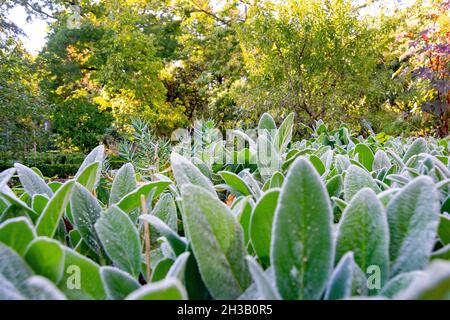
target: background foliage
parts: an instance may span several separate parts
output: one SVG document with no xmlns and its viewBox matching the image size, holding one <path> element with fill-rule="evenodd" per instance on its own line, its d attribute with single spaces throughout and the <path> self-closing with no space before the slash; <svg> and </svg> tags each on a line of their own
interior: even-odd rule
<svg viewBox="0 0 450 320">
<path fill-rule="evenodd" d="M 392 134 L 448 135 L 449 109 L 449 1 L 418 0 L 411 6 L 402 6 L 400 1 L 370 1 L 332 0 L 298 1 L 196 0 L 118 0 L 112 1 L 8 0 L 2 2 L 0 8 L 0 136 L 2 149 L 25 152 L 61 149 L 86 152 L 102 141 L 118 149 L 117 142 L 133 133 L 132 120 L 137 116 L 147 123 L 155 137 L 167 138 L 174 129 L 192 124 L 196 118 L 213 119 L 220 129 L 232 126 L 253 127 L 263 112 L 270 112 L 277 121 L 293 111 L 297 120 L 310 126 L 320 119 L 337 126 L 344 121 L 352 128 L 363 133 L 365 129 Z M 23 6 L 31 19 L 38 17 L 48 21 L 49 29 L 46 45 L 37 56 L 32 56 L 24 50 L 19 37 L 23 33 L 8 17 L 8 11 L 17 6 Z M 295 128 L 295 134 L 306 134 L 301 128 Z"/>
</svg>

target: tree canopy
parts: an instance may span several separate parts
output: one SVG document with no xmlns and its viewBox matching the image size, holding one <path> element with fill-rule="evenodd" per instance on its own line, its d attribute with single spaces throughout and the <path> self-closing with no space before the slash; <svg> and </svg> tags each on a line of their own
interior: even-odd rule
<svg viewBox="0 0 450 320">
<path fill-rule="evenodd" d="M 10 146 L 26 135 L 26 149 L 35 144 L 53 143 L 55 147 L 89 150 L 107 136 L 130 132 L 132 119 L 138 116 L 146 121 L 156 135 L 168 137 L 174 129 L 192 124 L 197 118 L 212 119 L 222 128 L 239 125 L 245 127 L 254 124 L 263 112 L 270 112 L 277 120 L 294 111 L 297 120 L 309 125 L 320 119 L 336 124 L 345 121 L 356 130 L 368 123 L 378 131 L 393 133 L 448 134 L 450 93 L 449 68 L 449 2 L 443 0 L 435 1 L 417 0 L 413 6 L 388 6 L 386 1 L 318 0 L 259 0 L 174 0 L 56 1 L 6 0 L 0 4 L 0 57 L 1 115 L 1 140 Z M 30 18 L 46 19 L 50 25 L 46 44 L 37 56 L 32 56 L 24 50 L 19 38 L 21 31 L 7 13 L 16 6 L 23 6 Z"/>
</svg>

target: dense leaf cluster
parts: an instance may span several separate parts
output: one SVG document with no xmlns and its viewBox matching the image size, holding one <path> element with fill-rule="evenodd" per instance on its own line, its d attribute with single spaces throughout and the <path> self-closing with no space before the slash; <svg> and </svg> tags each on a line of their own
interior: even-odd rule
<svg viewBox="0 0 450 320">
<path fill-rule="evenodd" d="M 0 298 L 7 299 L 345 299 L 353 298 L 418 299 L 450 299 L 450 193 L 449 140 L 390 138 L 382 142 L 371 136 L 367 139 L 354 135 L 344 124 L 338 130 L 329 130 L 323 122 L 316 122 L 310 139 L 292 142 L 293 115 L 288 116 L 278 127 L 270 115 L 264 114 L 259 123 L 256 141 L 242 132 L 235 132 L 248 141 L 245 153 L 255 160 L 256 166 L 249 167 L 226 164 L 218 165 L 195 158 L 189 159 L 174 152 L 170 156 L 171 174 L 155 173 L 148 181 L 136 174 L 133 165 L 127 163 L 117 171 L 106 193 L 99 183 L 105 155 L 103 146 L 96 147 L 85 159 L 73 179 L 63 182 L 45 181 L 38 171 L 19 164 L 0 173 Z M 12 190 L 7 183 L 16 174 L 22 186 Z M 264 146 L 271 150 L 270 157 L 257 151 Z"/>
</svg>

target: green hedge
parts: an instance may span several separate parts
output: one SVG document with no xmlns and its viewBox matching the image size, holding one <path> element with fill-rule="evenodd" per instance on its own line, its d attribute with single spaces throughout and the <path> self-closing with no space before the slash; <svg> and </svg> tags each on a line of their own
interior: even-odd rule
<svg viewBox="0 0 450 320">
<path fill-rule="evenodd" d="M 33 154 L 15 154 L 8 152 L 2 152 L 0 155 L 0 172 L 14 166 L 14 163 L 18 162 L 29 167 L 36 167 L 47 177 L 51 177 L 66 178 L 74 175 L 77 171 L 84 159 L 85 155 L 81 153 L 72 153 L 50 152 L 37 153 L 36 157 L 35 159 Z"/>
</svg>

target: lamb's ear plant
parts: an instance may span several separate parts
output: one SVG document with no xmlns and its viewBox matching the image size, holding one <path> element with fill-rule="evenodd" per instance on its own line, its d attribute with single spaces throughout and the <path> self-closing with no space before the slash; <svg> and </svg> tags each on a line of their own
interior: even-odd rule
<svg viewBox="0 0 450 320">
<path fill-rule="evenodd" d="M 23 256 L 28 265 L 33 269 L 34 273 L 45 277 L 55 283 L 59 283 L 62 278 L 64 271 L 65 252 L 64 249 L 58 241 L 44 237 L 38 237 L 29 244 L 26 251 Z"/>
<path fill-rule="evenodd" d="M 65 255 L 64 264 L 64 271 L 62 279 L 57 284 L 58 288 L 70 299 L 79 300 L 101 300 L 107 297 L 105 289 L 100 274 L 100 266 L 95 262 L 72 249 L 64 246 Z"/>
<path fill-rule="evenodd" d="M 35 194 L 44 194 L 48 196 L 48 197 L 52 197 L 53 193 L 52 191 L 45 182 L 43 178 L 36 173 L 31 169 L 21 164 L 17 163 L 15 165 L 21 183 L 26 192 L 31 196 Z"/>
<path fill-rule="evenodd" d="M 380 295 L 384 296 L 388 298 L 394 298 L 398 294 L 409 287 L 413 282 L 417 280 L 421 281 L 426 278 L 426 273 L 422 271 L 412 271 L 408 272 L 402 273 L 396 276 L 389 280 L 389 282 L 385 285 L 380 293 Z"/>
<path fill-rule="evenodd" d="M 274 285 L 274 284 L 261 267 L 252 256 L 247 256 L 247 261 L 249 268 L 251 274 L 258 291 L 259 297 L 264 300 L 281 300 L 280 296 L 277 290 Z"/>
<path fill-rule="evenodd" d="M 95 187 L 98 182 L 98 172 L 100 168 L 101 170 L 101 164 L 99 161 L 95 161 L 89 165 L 81 172 L 80 173 L 76 179 L 77 182 L 82 185 L 90 191 L 93 191 Z"/>
<path fill-rule="evenodd" d="M 74 226 L 87 246 L 100 255 L 102 249 L 100 241 L 94 227 L 95 224 L 102 214 L 102 208 L 97 199 L 93 196 L 91 192 L 80 184 L 75 184 L 71 198 L 71 210 Z"/>
<path fill-rule="evenodd" d="M 172 195 L 168 193 L 164 193 L 156 203 L 152 211 L 152 215 L 159 218 L 162 221 L 169 226 L 169 228 L 176 232 L 178 231 L 178 221 L 177 208 L 174 199 Z"/>
<path fill-rule="evenodd" d="M 16 218 L 11 218 L 0 224 L 0 242 L 14 250 L 20 255 L 24 254 L 29 244 L 36 236 L 35 231 L 33 226 L 27 218 L 23 217 L 18 217 Z"/>
<path fill-rule="evenodd" d="M 375 193 L 379 193 L 381 191 L 377 184 L 369 173 L 369 172 L 356 165 L 350 165 L 347 170 L 344 181 L 344 198 L 347 202 L 351 200 L 356 193 L 363 188 L 368 188 L 372 189 Z"/>
<path fill-rule="evenodd" d="M 353 155 L 355 156 L 357 161 L 363 165 L 368 171 L 372 171 L 374 160 L 374 155 L 372 151 L 368 145 L 363 143 L 360 143 L 356 145 L 352 151 Z"/>
<path fill-rule="evenodd" d="M 104 250 L 110 259 L 122 270 L 130 274 L 135 278 L 139 276 L 141 269 L 141 244 L 138 231 L 130 218 L 119 208 L 114 205 L 98 219 L 94 226 L 96 232 Z"/>
<path fill-rule="evenodd" d="M 389 232 L 385 210 L 372 189 L 367 188 L 363 188 L 352 198 L 349 204 L 345 209 L 338 227 L 336 243 L 336 261 L 339 261 L 347 252 L 353 252 L 353 258 L 357 265 L 365 272 L 372 266 L 376 266 L 380 272 L 380 277 L 381 285 L 384 285 L 389 276 Z M 376 294 L 377 292 L 372 290 L 371 293 Z"/>
<path fill-rule="evenodd" d="M 36 223 L 36 231 L 37 235 L 41 236 L 45 236 L 52 237 L 55 235 L 58 225 L 69 203 L 72 191 L 75 181 L 69 180 L 60 187 L 57 191 L 51 198 L 44 209 Z"/>
<path fill-rule="evenodd" d="M 47 181 L 37 168 L 29 168 L 19 164 L 0 173 L 0 299 L 357 299 L 450 299 L 450 243 L 450 168 L 448 139 L 389 137 L 374 136 L 360 137 L 344 124 L 334 130 L 322 121 L 307 129 L 311 137 L 293 142 L 294 128 L 302 127 L 291 114 L 278 126 L 267 112 L 261 118 L 255 135 L 236 130 L 232 133 L 247 141 L 248 148 L 230 153 L 232 160 L 242 156 L 254 164 L 211 164 L 213 153 L 190 159 L 174 152 L 165 171 L 142 177 L 142 169 L 128 163 L 112 173 L 103 166 L 105 151 L 103 146 L 97 147 L 87 156 L 74 177 L 61 181 Z M 214 128 L 198 124 L 196 135 L 204 131 L 213 138 Z M 208 152 L 221 145 L 208 140 Z M 155 163 L 141 163 L 143 167 L 156 168 Z"/>
<path fill-rule="evenodd" d="M 434 261 L 426 268 L 424 277 L 416 277 L 406 289 L 399 292 L 394 298 L 405 300 L 450 300 L 450 262 L 446 261 Z"/>
<path fill-rule="evenodd" d="M 326 190 L 317 172 L 308 160 L 300 156 L 292 165 L 281 190 L 273 224 L 271 252 L 271 261 L 275 274 L 276 284 L 282 298 L 287 299 L 319 299 L 323 293 L 332 269 L 334 258 L 334 249 L 332 233 L 332 214 L 330 201 Z"/>
<path fill-rule="evenodd" d="M 165 237 L 171 248 L 176 256 L 180 255 L 187 250 L 188 244 L 184 238 L 179 235 L 163 221 L 154 215 L 142 215 L 138 218 L 148 223 L 157 231 L 160 236 Z"/>
<path fill-rule="evenodd" d="M 109 266 L 105 266 L 100 268 L 101 279 L 102 279 L 108 298 L 114 300 L 122 300 L 124 299 L 135 290 L 139 289 L 140 285 L 138 281 L 129 274 L 117 268 Z"/>
<path fill-rule="evenodd" d="M 279 194 L 279 189 L 273 189 L 266 192 L 259 200 L 256 204 L 253 210 L 250 221 L 250 240 L 255 251 L 262 264 L 266 266 L 270 265 L 270 250 L 272 235 L 272 231 L 273 219 L 277 205 Z"/>
<path fill-rule="evenodd" d="M 250 283 L 250 275 L 245 258 L 245 251 L 243 233 L 241 226 L 225 205 L 209 192 L 205 192 L 204 188 L 193 185 L 184 185 L 181 190 L 183 201 L 183 219 L 188 230 L 187 234 L 203 280 L 214 298 L 221 299 L 231 299 L 236 298 L 243 293 Z"/>
<path fill-rule="evenodd" d="M 435 186 L 431 178 L 425 176 L 416 178 L 395 195 L 386 208 L 390 231 L 390 251 L 391 273 L 392 276 L 405 272 L 424 269 L 426 266 L 432 251 L 434 245 L 439 218 L 439 197 Z"/>
<path fill-rule="evenodd" d="M 349 251 L 343 256 L 342 256 L 334 269 L 332 274 L 328 282 L 325 294 L 323 299 L 330 300 L 336 300 L 345 299 L 354 296 L 358 296 L 367 295 L 368 291 L 367 284 L 367 279 L 365 274 L 355 262 L 353 252 Z"/>
<path fill-rule="evenodd" d="M 258 125 L 258 133 L 260 134 L 265 130 L 271 131 L 272 130 L 276 130 L 277 128 L 276 124 L 273 118 L 270 114 L 266 113 L 264 113 L 260 118 Z"/>
<path fill-rule="evenodd" d="M 439 238 L 442 243 L 442 244 L 446 245 L 450 244 L 450 215 L 446 213 L 440 215 L 438 230 L 438 234 Z"/>
<path fill-rule="evenodd" d="M 185 289 L 179 280 L 175 278 L 167 278 L 158 282 L 146 285 L 134 291 L 126 297 L 126 300 L 186 300 L 188 297 Z"/>
<path fill-rule="evenodd" d="M 117 173 L 115 177 L 112 185 L 111 190 L 109 201 L 110 205 L 116 203 L 121 200 L 124 196 L 133 191 L 136 187 L 136 179 L 135 172 L 133 167 L 129 162 L 120 168 Z"/>
<path fill-rule="evenodd" d="M 105 158 L 105 149 L 103 145 L 100 145 L 93 149 L 86 157 L 83 162 L 80 166 L 75 176 L 75 179 L 77 179 L 82 175 L 86 168 L 96 162 L 102 164 Z M 96 172 L 95 177 L 94 187 L 96 187 L 97 186 L 101 175 L 102 167 L 103 166 L 99 165 Z"/>
<path fill-rule="evenodd" d="M 214 184 L 209 180 L 206 176 L 202 174 L 200 170 L 187 159 L 184 157 L 175 153 L 172 153 L 171 158 L 171 165 L 174 177 L 179 188 L 183 187 L 184 185 L 188 185 L 193 184 L 201 187 L 213 194 L 215 194 Z"/>
<path fill-rule="evenodd" d="M 12 178 L 16 171 L 16 168 L 11 168 L 5 170 L 0 173 L 0 190 L 2 190 L 7 184 L 11 178 Z"/>
</svg>

